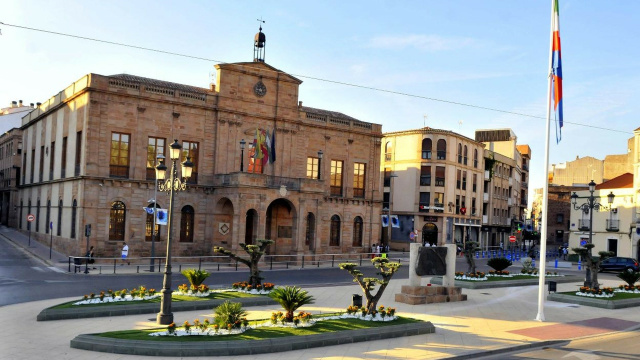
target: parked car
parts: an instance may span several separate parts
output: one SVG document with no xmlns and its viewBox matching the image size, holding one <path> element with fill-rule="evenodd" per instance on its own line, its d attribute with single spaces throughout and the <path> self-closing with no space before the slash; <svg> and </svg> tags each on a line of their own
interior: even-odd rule
<svg viewBox="0 0 640 360">
<path fill-rule="evenodd" d="M 612 257 L 606 259 L 601 262 L 600 267 L 600 272 L 607 271 L 613 271 L 617 272 L 628 271 L 633 271 L 637 272 L 640 271 L 640 267 L 639 263 L 635 259 L 623 257 Z"/>
</svg>

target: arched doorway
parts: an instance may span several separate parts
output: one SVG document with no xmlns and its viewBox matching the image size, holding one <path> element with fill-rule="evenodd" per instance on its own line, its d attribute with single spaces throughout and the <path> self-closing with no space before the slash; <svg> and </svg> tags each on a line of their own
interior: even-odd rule
<svg viewBox="0 0 640 360">
<path fill-rule="evenodd" d="M 433 223 L 427 223 L 423 226 L 422 231 L 422 241 L 423 245 L 428 243 L 431 246 L 436 246 L 438 241 L 438 230 L 437 226 Z"/>
<path fill-rule="evenodd" d="M 273 201 L 268 207 L 266 212 L 265 231 L 265 238 L 274 240 L 274 243 L 267 249 L 267 253 L 273 255 L 278 255 L 289 254 L 293 251 L 298 250 L 295 237 L 296 231 L 297 215 L 292 203 L 286 199 L 281 198 Z"/>
<path fill-rule="evenodd" d="M 245 236 L 244 243 L 248 245 L 249 244 L 254 244 L 256 239 L 257 235 L 258 215 L 256 210 L 251 209 L 246 212 L 245 231 Z"/>
<path fill-rule="evenodd" d="M 316 230 L 315 229 L 316 225 L 315 216 L 313 213 L 309 212 L 307 216 L 306 226 L 305 245 L 308 250 L 313 251 L 315 247 L 315 234 Z"/>
</svg>

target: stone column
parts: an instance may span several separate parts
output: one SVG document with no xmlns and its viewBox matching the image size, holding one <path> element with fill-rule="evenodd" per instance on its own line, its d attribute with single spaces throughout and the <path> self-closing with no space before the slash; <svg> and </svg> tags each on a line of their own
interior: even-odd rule
<svg viewBox="0 0 640 360">
<path fill-rule="evenodd" d="M 409 286 L 421 286 L 421 278 L 416 272 L 416 267 L 418 260 L 418 255 L 421 244 L 419 243 L 410 243 L 410 251 L 409 274 Z"/>
<path fill-rule="evenodd" d="M 446 274 L 443 278 L 443 287 L 454 287 L 455 277 L 456 253 L 457 248 L 455 244 L 446 244 L 443 246 L 447 248 L 446 263 Z"/>
</svg>

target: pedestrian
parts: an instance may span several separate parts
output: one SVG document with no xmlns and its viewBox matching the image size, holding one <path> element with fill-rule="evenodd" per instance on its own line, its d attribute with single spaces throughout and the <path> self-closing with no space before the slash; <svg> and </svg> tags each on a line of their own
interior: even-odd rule
<svg viewBox="0 0 640 360">
<path fill-rule="evenodd" d="M 127 260 L 128 265 L 130 265 L 130 262 L 126 259 L 128 258 L 128 254 L 129 248 L 125 241 L 124 243 L 121 254 L 122 256 L 123 264 L 125 260 L 126 262 Z"/>
<path fill-rule="evenodd" d="M 563 260 L 567 260 L 568 252 L 568 248 L 566 247 L 564 248 L 563 249 Z"/>
<path fill-rule="evenodd" d="M 377 247 L 375 243 L 373 245 L 372 243 L 371 250 L 371 258 L 373 259 L 375 256 L 375 254 Z"/>
<path fill-rule="evenodd" d="M 94 248 L 92 245 L 89 250 L 86 254 L 85 256 L 87 259 L 87 263 L 89 264 L 93 264 L 95 263 L 94 254 Z M 93 267 L 93 269 L 96 269 L 96 267 Z"/>
</svg>

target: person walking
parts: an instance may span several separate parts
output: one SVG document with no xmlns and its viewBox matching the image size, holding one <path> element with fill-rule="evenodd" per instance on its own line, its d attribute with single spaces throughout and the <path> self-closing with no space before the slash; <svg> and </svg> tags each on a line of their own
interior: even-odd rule
<svg viewBox="0 0 640 360">
<path fill-rule="evenodd" d="M 87 263 L 89 264 L 93 264 L 95 263 L 94 254 L 94 248 L 92 245 L 89 250 L 86 254 L 85 256 L 87 259 Z M 96 267 L 93 267 L 93 269 L 96 269 Z"/>
<path fill-rule="evenodd" d="M 568 248 L 566 247 L 564 248 L 563 249 L 563 260 L 567 260 L 568 252 Z"/>
<path fill-rule="evenodd" d="M 128 258 L 128 254 L 129 248 L 126 242 L 125 241 L 121 252 L 121 254 L 123 262 L 122 266 L 126 260 L 127 262 L 127 264 L 130 265 L 130 263 L 127 258 Z"/>
</svg>

